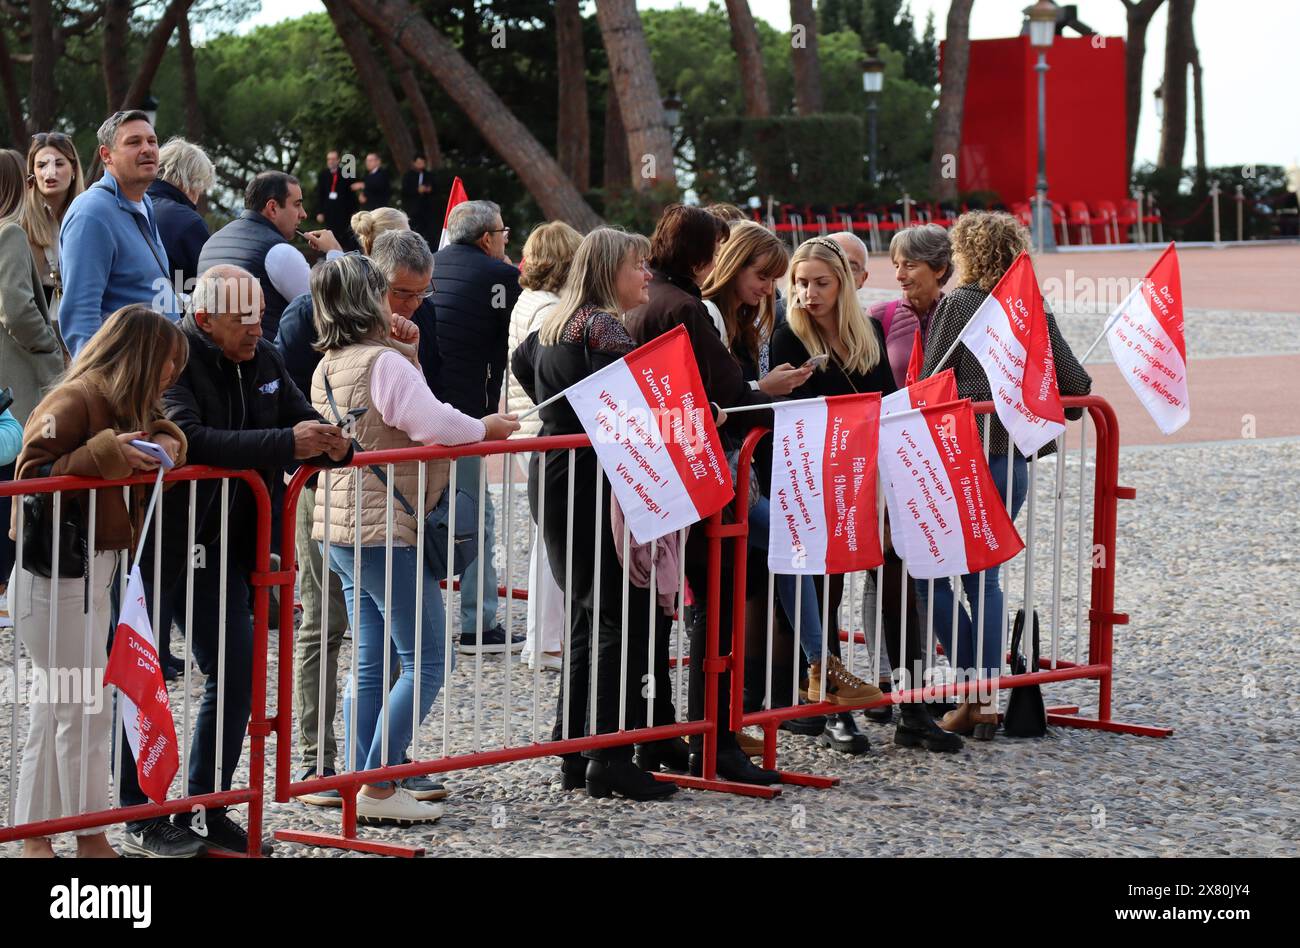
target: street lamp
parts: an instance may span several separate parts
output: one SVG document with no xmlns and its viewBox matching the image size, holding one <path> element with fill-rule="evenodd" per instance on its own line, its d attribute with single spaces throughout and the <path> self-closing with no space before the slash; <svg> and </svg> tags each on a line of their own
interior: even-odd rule
<svg viewBox="0 0 1300 948">
<path fill-rule="evenodd" d="M 1038 252 L 1048 249 L 1055 250 L 1055 244 L 1050 206 L 1047 201 L 1048 184 L 1046 173 L 1046 74 L 1048 70 L 1046 51 L 1052 45 L 1056 30 L 1058 7 L 1050 0 L 1040 0 L 1032 6 L 1024 10 L 1027 19 L 1030 45 L 1039 51 L 1035 69 L 1038 75 L 1038 174 L 1036 186 L 1036 200 L 1033 229 Z"/>
<path fill-rule="evenodd" d="M 139 108 L 147 114 L 150 125 L 156 128 L 157 124 L 157 112 L 159 104 L 155 97 L 149 92 L 146 93 L 140 104 Z"/>
<path fill-rule="evenodd" d="M 877 125 L 877 101 L 883 89 L 885 63 L 876 56 L 877 48 L 873 46 L 868 51 L 868 56 L 861 61 L 863 80 L 863 89 L 867 96 L 868 127 L 869 133 L 869 180 L 874 188 L 878 175 Z"/>
<path fill-rule="evenodd" d="M 662 103 L 665 119 L 670 129 L 676 129 L 680 121 L 683 104 L 676 96 L 675 92 L 670 92 L 668 97 L 664 99 Z"/>
</svg>

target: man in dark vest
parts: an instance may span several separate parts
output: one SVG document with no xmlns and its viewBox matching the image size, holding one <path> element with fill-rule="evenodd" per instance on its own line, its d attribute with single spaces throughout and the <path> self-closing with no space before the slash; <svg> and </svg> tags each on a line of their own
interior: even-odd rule
<svg viewBox="0 0 1300 948">
<path fill-rule="evenodd" d="M 519 273 L 505 254 L 509 231 L 504 225 L 499 206 L 489 201 L 466 201 L 454 207 L 447 221 L 449 244 L 434 255 L 434 305 L 438 342 L 443 361 L 441 398 L 462 412 L 477 418 L 498 411 L 506 362 L 510 315 L 520 294 Z M 477 562 L 470 564 L 461 576 L 460 652 L 505 652 L 507 636 L 496 620 L 498 604 L 496 572 L 493 565 L 494 515 L 490 494 L 485 494 L 482 585 L 480 589 Z M 478 497 L 480 457 L 464 457 L 457 461 L 457 488 Z M 523 638 L 520 634 L 508 644 L 511 649 L 522 648 Z M 482 642 L 478 638 L 479 620 L 482 624 Z"/>
<path fill-rule="evenodd" d="M 248 184 L 245 194 L 245 209 L 240 216 L 210 237 L 203 247 L 198 263 L 199 273 L 219 265 L 237 266 L 256 276 L 261 284 L 266 305 L 262 323 L 264 337 L 270 342 L 274 342 L 282 312 L 290 300 L 309 291 L 310 269 L 303 254 L 290 243 L 297 233 L 296 228 L 306 217 L 300 183 L 295 177 L 278 171 L 258 173 Z M 322 229 L 302 235 L 313 249 L 326 253 L 327 260 L 342 253 L 339 243 L 329 229 Z"/>
</svg>

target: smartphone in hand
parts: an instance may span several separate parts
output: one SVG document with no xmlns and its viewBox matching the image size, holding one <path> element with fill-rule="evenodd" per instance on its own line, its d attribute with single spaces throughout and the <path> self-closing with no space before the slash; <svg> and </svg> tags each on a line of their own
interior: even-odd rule
<svg viewBox="0 0 1300 948">
<path fill-rule="evenodd" d="M 167 451 L 158 444 L 140 439 L 132 439 L 129 444 L 158 461 L 164 470 L 171 470 L 175 465 Z"/>
<path fill-rule="evenodd" d="M 804 363 L 803 368 L 809 368 L 818 369 L 824 367 L 829 361 L 829 354 L 821 354 L 810 358 Z"/>
</svg>

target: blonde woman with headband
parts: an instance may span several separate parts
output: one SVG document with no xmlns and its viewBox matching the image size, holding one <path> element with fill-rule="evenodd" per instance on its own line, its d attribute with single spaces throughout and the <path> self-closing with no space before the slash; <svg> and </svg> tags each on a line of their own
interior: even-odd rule
<svg viewBox="0 0 1300 948">
<path fill-rule="evenodd" d="M 815 361 L 817 367 L 809 381 L 793 394 L 795 398 L 873 393 L 888 394 L 896 390 L 880 324 L 864 315 L 856 297 L 849 259 L 841 246 L 827 237 L 815 237 L 801 245 L 792 258 L 790 303 L 786 323 L 777 329 L 772 342 L 772 358 L 800 364 Z M 901 637 L 906 626 L 908 662 L 923 660 L 919 623 L 914 619 L 903 623 L 899 596 L 887 594 L 901 587 L 903 562 L 888 548 L 882 585 L 886 594 L 882 604 L 885 642 L 893 669 L 902 669 Z M 961 746 L 961 737 L 939 730 L 923 703 L 901 705 L 902 722 L 895 733 L 895 744 L 926 747 L 932 750 L 955 750 Z M 843 750 L 860 753 L 867 740 L 853 721 L 842 716 L 828 721 L 823 740 Z M 837 616 L 843 593 L 843 575 L 836 575 L 820 584 L 829 599 L 828 612 Z M 831 636 L 827 646 L 834 657 L 827 666 L 848 672 L 839 662 L 839 636 Z M 870 684 L 878 697 L 881 692 Z"/>
</svg>

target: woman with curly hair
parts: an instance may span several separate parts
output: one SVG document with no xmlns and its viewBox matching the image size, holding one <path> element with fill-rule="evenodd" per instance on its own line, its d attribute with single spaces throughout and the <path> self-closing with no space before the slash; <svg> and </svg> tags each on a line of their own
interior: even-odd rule
<svg viewBox="0 0 1300 948">
<path fill-rule="evenodd" d="M 1029 245 L 1029 231 L 1008 213 L 976 211 L 961 216 L 951 230 L 952 255 L 957 269 L 957 288 L 942 298 L 925 339 L 923 378 L 952 365 L 960 397 L 978 401 L 991 401 L 991 389 L 983 368 L 973 352 L 961 345 L 945 365 L 943 358 L 1011 264 Z M 958 616 L 957 643 L 950 642 L 954 601 L 949 579 L 934 581 L 934 632 L 957 669 L 974 670 L 978 661 L 980 678 L 995 678 L 1001 671 L 1003 655 L 1003 593 L 999 584 L 998 566 L 961 577 L 973 615 L 983 615 L 982 642 L 978 641 L 970 616 L 963 607 Z M 992 476 L 1013 520 L 1027 496 L 1027 461 L 1010 443 L 1007 433 L 994 414 L 980 427 L 982 440 L 986 440 Z M 996 703 L 982 692 L 977 698 L 968 697 L 942 720 L 943 729 L 989 741 L 997 727 Z M 1087 395 L 1092 381 L 1062 336 L 1051 310 L 1044 304 L 1059 390 L 1064 395 Z M 1041 457 L 1056 450 L 1051 442 L 1038 453 Z"/>
</svg>

